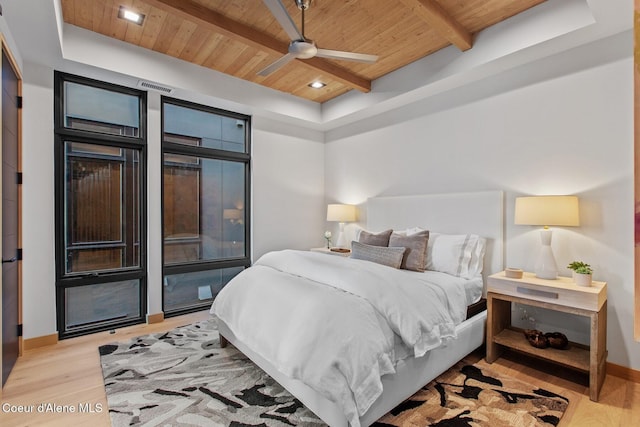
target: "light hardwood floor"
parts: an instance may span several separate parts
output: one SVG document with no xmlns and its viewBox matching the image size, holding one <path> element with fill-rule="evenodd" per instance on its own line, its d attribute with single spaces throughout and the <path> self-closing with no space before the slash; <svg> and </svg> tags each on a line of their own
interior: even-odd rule
<svg viewBox="0 0 640 427">
<path fill-rule="evenodd" d="M 0 412 L 0 425 L 4 427 L 15 426 L 82 426 L 101 427 L 110 424 L 97 346 L 116 341 L 124 341 L 136 336 L 168 330 L 183 325 L 208 318 L 208 311 L 196 313 L 167 319 L 161 323 L 133 326 L 116 330 L 116 334 L 102 333 L 61 341 L 56 345 L 27 351 L 19 360 L 11 374 L 3 391 Z M 598 403 L 590 401 L 585 375 L 578 374 L 514 354 L 509 354 L 490 365 L 482 359 L 482 353 L 471 354 L 470 359 L 493 370 L 564 395 L 570 399 L 570 405 L 560 423 L 560 427 L 573 426 L 640 426 L 640 384 L 609 375 L 606 379 Z M 33 413 L 10 412 L 20 405 L 28 409 L 33 406 Z M 60 405 L 58 408 L 47 407 L 45 412 L 37 412 L 40 404 Z M 68 412 L 53 412 L 56 408 Z M 95 412 L 86 412 L 89 408 Z"/>
</svg>

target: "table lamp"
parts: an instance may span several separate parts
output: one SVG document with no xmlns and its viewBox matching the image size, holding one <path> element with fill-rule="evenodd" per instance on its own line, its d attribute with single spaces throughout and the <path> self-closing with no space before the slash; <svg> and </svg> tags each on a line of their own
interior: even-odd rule
<svg viewBox="0 0 640 427">
<path fill-rule="evenodd" d="M 336 242 L 336 247 L 343 248 L 347 246 L 344 235 L 344 228 L 345 222 L 351 222 L 356 220 L 356 205 L 336 204 L 329 204 L 327 208 L 327 221 L 339 222 L 339 231 L 338 238 Z"/>
<path fill-rule="evenodd" d="M 243 211 L 239 209 L 224 209 L 223 212 L 223 219 L 228 220 L 229 220 L 231 224 L 235 224 L 237 223 L 242 224 L 243 222 Z"/>
<path fill-rule="evenodd" d="M 556 279 L 558 275 L 558 270 L 551 246 L 552 230 L 548 226 L 579 226 L 579 218 L 578 198 L 574 196 L 531 196 L 529 197 L 518 197 L 515 201 L 515 218 L 514 223 L 518 225 L 541 225 L 545 227 L 541 230 L 541 251 L 535 269 L 536 276 L 543 279 Z"/>
</svg>

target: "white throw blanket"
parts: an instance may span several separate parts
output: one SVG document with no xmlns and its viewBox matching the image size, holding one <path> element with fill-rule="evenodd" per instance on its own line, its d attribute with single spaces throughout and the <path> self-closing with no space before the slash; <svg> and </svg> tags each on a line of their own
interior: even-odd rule
<svg viewBox="0 0 640 427">
<path fill-rule="evenodd" d="M 216 297 L 210 312 L 223 320 L 239 340 L 271 362 L 276 368 L 288 376 L 302 381 L 329 399 L 341 405 L 351 426 L 359 426 L 359 419 L 382 393 L 381 375 L 395 372 L 394 335 L 398 336 L 417 358 L 455 336 L 455 326 L 462 321 L 466 303 L 463 291 L 450 291 L 425 280 L 420 274 L 392 268 L 365 261 L 311 252 L 286 250 L 266 254 L 251 267 L 234 278 Z"/>
</svg>

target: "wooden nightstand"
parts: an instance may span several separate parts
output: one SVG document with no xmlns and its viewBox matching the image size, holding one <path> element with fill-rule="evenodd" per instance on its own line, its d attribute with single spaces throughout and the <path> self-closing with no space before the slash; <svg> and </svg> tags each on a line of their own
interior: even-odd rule
<svg viewBox="0 0 640 427">
<path fill-rule="evenodd" d="M 311 248 L 310 251 L 324 253 L 328 254 L 341 256 L 348 257 L 350 256 L 351 252 L 350 250 L 346 252 L 333 251 L 325 247 L 321 247 L 319 248 Z"/>
<path fill-rule="evenodd" d="M 576 285 L 571 278 L 560 277 L 556 280 L 539 279 L 532 273 L 525 272 L 521 279 L 508 278 L 502 272 L 489 276 L 487 286 L 487 362 L 492 364 L 506 347 L 572 368 L 589 373 L 590 399 L 596 402 L 606 374 L 606 333 L 607 309 L 606 282 L 594 281 L 592 287 L 581 287 Z M 568 349 L 562 350 L 552 348 L 540 349 L 531 346 L 524 336 L 521 330 L 511 325 L 511 306 L 513 302 L 537 307 L 589 317 L 591 326 L 590 345 L 585 346 L 571 342 Z"/>
</svg>

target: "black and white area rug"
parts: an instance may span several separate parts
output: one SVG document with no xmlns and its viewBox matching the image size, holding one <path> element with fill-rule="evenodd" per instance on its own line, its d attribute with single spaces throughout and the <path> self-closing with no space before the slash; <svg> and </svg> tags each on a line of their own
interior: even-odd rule
<svg viewBox="0 0 640 427">
<path fill-rule="evenodd" d="M 214 319 L 177 328 L 168 332 L 137 337 L 128 342 L 108 344 L 99 348 L 112 426 L 220 426 L 229 427 L 252 426 L 270 427 L 301 426 L 318 427 L 326 425 L 270 377 L 232 346 L 221 349 L 216 323 Z M 491 427 L 504 426 L 515 427 L 552 426 L 557 424 L 569 404 L 566 398 L 501 375 L 496 375 L 486 368 L 461 362 L 427 385 L 380 420 L 373 426 L 411 426 Z"/>
<path fill-rule="evenodd" d="M 177 328 L 165 333 L 147 335 L 135 338 L 129 342 L 104 345 L 99 348 L 112 426 L 262 426 L 266 427 L 295 426 L 325 426 L 316 416 L 270 377 L 231 345 L 221 349 L 215 319 Z"/>
</svg>

